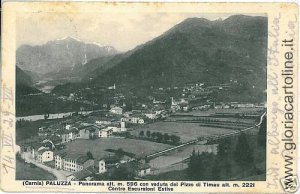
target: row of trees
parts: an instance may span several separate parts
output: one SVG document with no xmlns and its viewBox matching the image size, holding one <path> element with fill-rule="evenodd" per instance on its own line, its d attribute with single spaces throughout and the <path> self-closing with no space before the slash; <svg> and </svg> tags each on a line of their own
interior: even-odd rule
<svg viewBox="0 0 300 194">
<path fill-rule="evenodd" d="M 143 138 L 145 138 L 156 141 L 160 143 L 165 143 L 177 145 L 180 141 L 180 137 L 175 135 L 170 135 L 167 133 L 156 132 L 146 131 L 146 134 L 144 131 L 140 131 L 139 136 Z"/>
<path fill-rule="evenodd" d="M 253 149 L 259 149 L 264 150 L 258 158 L 261 162 L 265 162 L 266 138 L 266 125 L 267 121 L 265 116 L 262 122 L 257 135 L 251 136 L 252 135 L 247 136 L 245 133 L 241 133 L 237 138 L 231 138 L 221 139 L 219 142 L 216 155 L 209 153 L 196 153 L 194 149 L 189 160 L 187 172 L 189 177 L 193 180 L 223 180 L 227 179 L 237 173 L 237 168 L 239 168 L 239 176 L 245 177 L 249 173 L 253 175 L 258 174 L 262 174 L 261 170 L 256 167 L 256 162 L 259 162 L 254 159 Z"/>
<path fill-rule="evenodd" d="M 265 116 L 264 118 L 259 129 L 258 136 L 258 144 L 263 147 L 266 147 L 266 139 L 267 133 L 266 135 L 267 121 Z"/>
<path fill-rule="evenodd" d="M 228 177 L 231 177 L 234 172 L 232 171 L 233 167 L 237 169 L 236 163 L 240 169 L 240 173 L 244 176 L 247 170 L 256 170 L 253 153 L 252 149 L 250 147 L 245 133 L 241 133 L 237 140 L 235 147 L 231 138 L 222 139 L 218 145 L 217 155 L 210 153 L 196 153 L 195 150 L 193 151 L 188 164 L 188 168 L 187 172 L 189 177 L 193 180 L 221 180 L 228 179 Z"/>
</svg>

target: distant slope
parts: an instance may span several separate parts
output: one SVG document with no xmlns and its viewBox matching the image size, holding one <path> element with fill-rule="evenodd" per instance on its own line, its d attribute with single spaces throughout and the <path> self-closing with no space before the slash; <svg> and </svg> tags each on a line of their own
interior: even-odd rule
<svg viewBox="0 0 300 194">
<path fill-rule="evenodd" d="M 16 84 L 19 85 L 33 85 L 33 79 L 21 69 L 17 66 L 16 67 Z"/>
<path fill-rule="evenodd" d="M 23 116 L 40 114 L 57 113 L 63 112 L 78 111 L 83 104 L 79 102 L 69 101 L 65 101 L 58 99 L 50 94 L 44 93 L 37 89 L 33 86 L 34 82 L 34 78 L 30 76 L 32 74 L 28 74 L 16 65 L 16 116 Z M 85 105 L 86 108 L 92 108 L 88 105 Z"/>
<path fill-rule="evenodd" d="M 110 69 L 117 65 L 130 56 L 136 50 L 132 50 L 125 53 L 115 55 L 109 59 L 107 58 L 109 57 L 102 57 L 92 60 L 85 66 L 81 68 L 81 71 L 84 72 L 82 79 L 83 82 L 88 81 L 92 79 L 97 79 L 97 77 L 105 72 Z"/>
<path fill-rule="evenodd" d="M 32 78 L 32 77 L 17 66 L 16 67 L 16 95 L 19 96 L 31 94 L 37 93 L 41 92 L 39 90 L 33 87 L 34 82 L 34 78 Z"/>
<path fill-rule="evenodd" d="M 201 18 L 190 18 L 185 20 L 172 28 L 160 36 L 149 42 L 139 46 L 134 50 L 116 57 L 105 63 L 108 69 L 99 68 L 92 74 L 88 75 L 85 80 L 92 78 L 92 81 L 85 84 L 97 86 L 108 86 L 114 83 L 130 90 L 138 92 L 142 90 L 148 90 L 151 86 L 160 87 L 165 87 L 182 85 L 186 83 L 198 81 L 207 83 L 211 85 L 236 81 L 237 88 L 236 93 L 231 93 L 232 97 L 238 93 L 241 97 L 258 99 L 262 97 L 266 86 L 267 41 L 267 17 L 256 17 L 237 15 L 229 18 L 223 21 L 211 21 Z M 64 86 L 58 86 L 53 92 L 64 91 Z M 67 85 L 69 90 L 72 85 Z"/>
<path fill-rule="evenodd" d="M 50 41 L 43 45 L 39 46 L 35 46 L 23 45 L 18 48 L 16 52 L 16 57 L 17 65 L 23 69 L 26 70 L 41 74 L 45 74 L 53 72 L 59 72 L 68 69 L 68 70 L 73 68 L 77 65 L 84 65 L 92 59 L 99 57 L 113 55 L 117 53 L 116 49 L 110 46 L 100 46 L 96 44 L 82 42 L 73 38 L 68 37 L 60 40 Z"/>
<path fill-rule="evenodd" d="M 188 19 L 173 28 L 164 35 L 149 44 L 134 52 L 130 57 L 125 59 L 115 66 L 96 78 L 95 83 L 111 84 L 112 83 L 126 84 L 132 88 L 155 86 L 172 86 L 195 81 L 208 82 L 212 84 L 227 82 L 231 80 L 236 80 L 240 83 L 249 86 L 250 83 L 261 90 L 265 88 L 266 76 L 266 72 L 267 34 L 267 18 L 259 17 L 234 16 L 223 21 L 209 22 L 211 21 L 196 18 Z"/>
</svg>

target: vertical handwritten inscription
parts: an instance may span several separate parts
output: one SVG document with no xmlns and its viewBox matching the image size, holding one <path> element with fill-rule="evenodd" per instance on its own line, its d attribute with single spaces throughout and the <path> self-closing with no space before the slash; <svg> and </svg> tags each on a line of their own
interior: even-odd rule
<svg viewBox="0 0 300 194">
<path fill-rule="evenodd" d="M 15 157 L 14 136 L 15 123 L 14 104 L 14 92 L 13 88 L 6 85 L 7 84 L 2 84 L 1 91 L 2 91 L 1 100 L 1 115 L 0 119 L 1 125 L 0 131 L 1 129 L 1 137 L 0 141 L 1 145 L 1 171 L 2 175 L 10 174 L 14 174 L 15 172 Z"/>
<path fill-rule="evenodd" d="M 273 155 L 277 155 L 280 153 L 279 149 L 280 141 L 278 125 L 279 125 L 278 120 L 280 114 L 283 114 L 283 110 L 280 110 L 278 102 L 280 99 L 278 88 L 279 90 L 279 77 L 276 71 L 275 71 L 279 64 L 278 53 L 279 55 L 280 39 L 279 41 L 280 33 L 280 26 L 281 14 L 279 13 L 271 22 L 271 28 L 269 29 L 268 38 L 270 45 L 268 49 L 268 73 L 267 78 L 268 90 L 269 94 L 273 97 L 269 103 L 267 104 L 272 105 L 268 109 L 269 117 L 271 125 L 268 125 L 267 129 L 267 133 L 268 139 L 267 143 L 269 153 L 268 156 Z M 279 178 L 279 167 L 277 162 L 273 161 L 268 164 L 266 173 L 268 177 L 267 182 L 267 188 L 276 189 L 278 188 Z"/>
</svg>

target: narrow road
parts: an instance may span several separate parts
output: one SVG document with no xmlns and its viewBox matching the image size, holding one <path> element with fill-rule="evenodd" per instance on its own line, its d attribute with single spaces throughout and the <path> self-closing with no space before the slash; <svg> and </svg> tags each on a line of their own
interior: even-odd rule
<svg viewBox="0 0 300 194">
<path fill-rule="evenodd" d="M 24 155 L 25 161 L 31 163 L 44 170 L 54 175 L 57 179 L 58 180 L 67 180 L 66 175 L 65 175 L 61 172 L 60 171 L 47 166 L 41 163 L 39 163 L 30 158 L 30 156 L 31 155 L 23 153 L 25 154 Z"/>
</svg>

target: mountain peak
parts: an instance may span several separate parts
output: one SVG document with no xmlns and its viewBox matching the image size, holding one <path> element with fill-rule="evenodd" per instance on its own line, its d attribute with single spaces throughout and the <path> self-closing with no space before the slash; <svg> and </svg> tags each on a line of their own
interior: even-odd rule
<svg viewBox="0 0 300 194">
<path fill-rule="evenodd" d="M 243 22 L 243 23 L 251 20 L 254 21 L 254 18 L 265 18 L 261 16 L 250 16 L 239 14 L 241 15 L 236 15 L 230 16 L 224 20 L 222 21 L 226 23 L 232 22 L 230 23 L 239 22 Z"/>
<path fill-rule="evenodd" d="M 202 23 L 200 22 L 205 23 L 210 23 L 211 21 L 205 18 L 202 18 L 193 17 L 185 19 L 182 23 L 195 23 L 193 22 Z"/>
<path fill-rule="evenodd" d="M 180 23 L 176 25 L 165 33 L 166 34 L 168 34 L 174 32 L 178 32 L 190 31 L 192 29 L 199 29 L 204 27 L 208 27 L 212 25 L 213 23 L 214 22 L 204 18 L 191 17 L 193 18 L 188 18 L 184 20 Z"/>
<path fill-rule="evenodd" d="M 22 46 L 17 49 L 17 62 L 21 68 L 38 73 L 45 74 L 62 70 L 69 68 L 73 68 L 75 65 L 80 64 L 84 65 L 89 61 L 96 58 L 106 56 L 114 55 L 118 52 L 114 47 L 108 46 L 103 46 L 96 43 L 86 43 L 76 38 L 69 36 L 58 39 L 49 41 L 45 44 L 40 45 L 36 46 L 32 46 L 26 47 Z"/>
<path fill-rule="evenodd" d="M 56 41 L 64 41 L 62 40 L 69 41 L 76 41 L 81 42 L 81 40 L 77 38 L 71 36 L 67 36 L 62 38 L 56 39 Z"/>
</svg>

